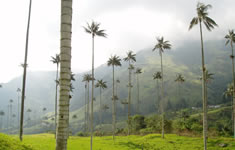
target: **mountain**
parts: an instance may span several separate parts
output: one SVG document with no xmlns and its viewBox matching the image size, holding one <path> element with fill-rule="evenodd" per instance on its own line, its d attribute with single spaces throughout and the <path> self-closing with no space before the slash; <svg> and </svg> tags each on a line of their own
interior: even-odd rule
<svg viewBox="0 0 235 150">
<path fill-rule="evenodd" d="M 176 110 L 188 107 L 199 107 L 202 105 L 201 92 L 201 83 L 200 79 L 201 73 L 201 56 L 200 43 L 194 41 L 186 43 L 180 47 L 175 48 L 173 47 L 171 51 L 166 50 L 163 54 L 165 100 L 165 109 L 168 111 Z M 213 79 L 208 85 L 208 104 L 213 105 L 227 103 L 230 101 L 224 98 L 223 93 L 226 88 L 228 83 L 230 83 L 232 78 L 230 54 L 230 49 L 224 46 L 224 41 L 207 41 L 205 44 L 205 51 L 206 67 L 209 71 L 209 72 L 214 74 Z M 134 65 L 143 69 L 143 73 L 139 75 L 140 86 L 141 114 L 150 114 L 158 112 L 158 105 L 159 101 L 158 96 L 158 87 L 152 77 L 153 73 L 160 70 L 160 57 L 158 52 L 152 52 L 151 47 L 138 52 L 136 57 L 137 61 Z M 50 112 L 54 110 L 55 72 L 32 72 L 27 75 L 26 104 L 25 108 L 31 108 L 36 113 L 42 112 L 42 108 L 46 107 Z M 84 95 L 85 89 L 85 84 L 82 80 L 84 74 L 89 72 L 75 74 L 76 81 L 72 83 L 75 88 L 73 94 L 70 104 L 71 117 L 70 121 L 72 126 L 81 126 L 84 116 L 84 103 L 85 99 Z M 127 87 L 128 79 L 128 64 L 122 61 L 122 66 L 115 68 L 115 77 L 121 81 L 118 87 L 117 115 L 119 121 L 124 119 L 127 114 L 127 109 L 120 102 L 127 99 L 128 93 Z M 108 89 L 103 90 L 102 99 L 102 104 L 107 104 L 110 108 L 107 112 L 103 112 L 103 116 L 108 124 L 111 122 L 111 102 L 112 90 L 112 69 L 105 64 L 95 69 L 95 78 L 107 81 Z M 22 77 L 18 77 L 7 83 L 0 89 L 1 101 L 0 100 L 1 107 L 6 113 L 9 99 L 13 99 L 16 103 L 17 97 L 16 89 L 21 86 Z M 131 104 L 132 114 L 136 114 L 136 95 L 136 77 L 133 72 L 132 81 L 133 86 L 132 91 L 132 106 Z M 177 73 L 180 73 L 184 76 L 186 81 L 180 86 L 174 81 Z M 99 108 L 99 90 L 95 89 L 95 95 L 96 101 L 94 104 L 94 111 L 97 112 Z M 74 114 L 78 116 L 76 119 L 71 119 Z M 95 118 L 97 118 L 98 113 L 95 113 Z M 15 102 L 13 106 L 17 106 Z"/>
</svg>

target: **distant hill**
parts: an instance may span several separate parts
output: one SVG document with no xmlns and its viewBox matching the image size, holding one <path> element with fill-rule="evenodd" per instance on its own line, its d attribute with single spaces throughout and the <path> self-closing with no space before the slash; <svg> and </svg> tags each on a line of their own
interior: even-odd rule
<svg viewBox="0 0 235 150">
<path fill-rule="evenodd" d="M 169 111 L 190 107 L 199 107 L 202 105 L 201 92 L 201 83 L 200 79 L 201 73 L 201 57 L 200 42 L 187 42 L 183 46 L 176 48 L 173 47 L 170 51 L 165 51 L 163 55 L 164 78 L 165 92 L 165 109 Z M 232 77 L 231 68 L 230 49 L 225 47 L 223 41 L 209 41 L 205 43 L 205 50 L 206 68 L 212 73 L 214 73 L 214 79 L 208 85 L 208 103 L 211 105 L 227 103 L 229 100 L 224 98 L 222 94 L 226 88 L 227 84 L 231 81 Z M 157 94 L 157 88 L 156 81 L 153 81 L 153 73 L 160 70 L 160 57 L 158 52 L 152 52 L 151 47 L 138 52 L 136 57 L 137 61 L 134 65 L 143 69 L 143 73 L 139 75 L 140 87 L 141 113 L 145 115 L 155 113 L 158 111 L 157 105 L 159 100 Z M 49 112 L 54 110 L 55 72 L 32 72 L 28 74 L 26 94 L 26 104 L 25 109 L 30 108 L 35 112 L 42 112 L 42 108 L 47 107 Z M 84 82 L 82 82 L 82 77 L 85 73 L 76 74 L 75 79 L 77 80 L 73 84 L 75 88 L 71 102 L 71 118 L 74 113 L 79 117 L 76 119 L 70 119 L 73 124 L 82 123 L 84 115 Z M 128 68 L 127 63 L 122 61 L 122 66 L 115 68 L 115 78 L 120 80 L 120 84 L 118 86 L 118 94 L 119 100 L 117 103 L 117 108 L 118 120 L 123 119 L 128 111 L 119 103 L 123 100 L 127 99 L 128 91 L 127 87 L 128 79 Z M 17 95 L 16 90 L 19 86 L 21 88 L 22 77 L 18 77 L 9 82 L 10 83 L 3 84 L 3 88 L 0 89 L 0 110 L 3 109 L 7 112 L 7 106 L 10 98 L 17 102 Z M 111 108 L 112 82 L 112 69 L 105 64 L 95 69 L 95 78 L 107 81 L 108 88 L 103 91 L 102 99 L 102 103 L 107 105 Z M 132 95 L 132 114 L 135 114 L 136 108 L 136 77 L 133 73 L 132 82 L 133 82 Z M 180 87 L 180 95 L 178 95 L 178 85 L 174 82 L 177 73 L 181 73 L 185 78 L 186 81 Z M 96 99 L 94 111 L 98 111 L 99 90 L 95 88 L 95 95 Z M 109 109 L 104 115 L 106 120 L 110 120 L 111 114 L 111 109 Z M 14 109 L 16 110 L 16 103 L 14 103 Z"/>
</svg>

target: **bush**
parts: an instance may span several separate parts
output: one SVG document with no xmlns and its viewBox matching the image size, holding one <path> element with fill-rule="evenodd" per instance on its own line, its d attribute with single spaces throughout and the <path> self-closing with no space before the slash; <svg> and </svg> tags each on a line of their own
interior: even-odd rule
<svg viewBox="0 0 235 150">
<path fill-rule="evenodd" d="M 85 137 L 89 136 L 89 134 L 85 132 L 78 132 L 76 135 L 78 136 Z"/>
<path fill-rule="evenodd" d="M 141 135 L 145 135 L 153 133 L 153 129 L 151 128 L 144 128 L 146 129 L 141 129 L 140 132 Z"/>
<path fill-rule="evenodd" d="M 140 132 L 138 131 L 146 127 L 145 118 L 144 116 L 140 115 L 136 115 L 132 117 L 131 118 L 130 123 L 131 131 L 135 133 Z"/>
</svg>

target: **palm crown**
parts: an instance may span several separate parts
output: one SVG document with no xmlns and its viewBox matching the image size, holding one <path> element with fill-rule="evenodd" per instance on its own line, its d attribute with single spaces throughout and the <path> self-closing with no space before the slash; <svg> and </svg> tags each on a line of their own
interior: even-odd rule
<svg viewBox="0 0 235 150">
<path fill-rule="evenodd" d="M 181 83 L 185 82 L 185 80 L 183 76 L 181 75 L 183 74 L 178 74 L 175 80 L 175 82 L 177 82 Z"/>
<path fill-rule="evenodd" d="M 90 74 L 85 74 L 83 77 L 83 83 L 84 81 L 88 82 L 92 80 L 92 75 Z"/>
<path fill-rule="evenodd" d="M 226 41 L 226 45 L 229 43 L 235 43 L 235 37 L 234 30 L 229 30 L 229 32 L 225 37 Z"/>
<path fill-rule="evenodd" d="M 92 23 L 91 24 L 87 23 L 87 27 L 83 27 L 86 33 L 92 34 L 93 38 L 95 36 L 107 37 L 107 33 L 106 35 L 105 30 L 100 30 L 100 23 L 99 23 L 92 21 Z"/>
<path fill-rule="evenodd" d="M 51 56 L 52 60 L 51 61 L 55 64 L 59 64 L 60 62 L 60 55 L 58 54 L 57 53 L 55 57 Z"/>
<path fill-rule="evenodd" d="M 99 87 L 103 89 L 107 88 L 106 81 L 104 81 L 101 79 L 102 80 L 97 80 L 97 82 L 95 86 L 97 89 Z"/>
<path fill-rule="evenodd" d="M 207 29 L 210 31 L 213 29 L 214 29 L 215 26 L 218 26 L 214 20 L 209 17 L 208 16 L 208 9 L 212 8 L 212 6 L 210 4 L 206 5 L 202 3 L 198 2 L 196 12 L 197 10 L 197 17 L 195 17 L 191 20 L 189 28 L 189 30 L 193 28 L 193 26 L 198 24 L 199 23 L 203 22 Z"/>
<path fill-rule="evenodd" d="M 162 77 L 161 72 L 157 72 L 153 74 L 153 78 L 154 80 L 157 79 L 161 79 Z"/>
<path fill-rule="evenodd" d="M 141 74 L 142 73 L 142 69 L 140 68 L 136 68 L 135 74 Z"/>
<path fill-rule="evenodd" d="M 161 53 L 163 53 L 165 49 L 171 49 L 171 43 L 170 45 L 169 41 L 164 41 L 164 37 L 159 37 L 161 38 L 155 38 L 157 39 L 157 43 L 154 47 L 152 51 L 156 51 L 154 50 L 158 49 L 160 54 L 161 56 Z"/>
<path fill-rule="evenodd" d="M 110 65 L 115 66 L 121 66 L 121 58 L 120 60 L 119 56 L 113 55 L 115 56 L 111 56 L 108 61 L 107 64 L 108 66 L 112 66 Z"/>
<path fill-rule="evenodd" d="M 133 51 L 129 51 L 128 53 L 127 51 L 127 57 L 126 57 L 122 60 L 126 61 L 129 61 L 136 62 L 136 54 L 133 54 Z"/>
</svg>

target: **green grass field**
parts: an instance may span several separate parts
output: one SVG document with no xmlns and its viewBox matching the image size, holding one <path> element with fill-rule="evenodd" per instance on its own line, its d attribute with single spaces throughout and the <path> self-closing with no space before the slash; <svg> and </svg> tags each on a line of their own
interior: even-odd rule
<svg viewBox="0 0 235 150">
<path fill-rule="evenodd" d="M 150 134 L 152 135 L 140 136 L 117 136 L 115 142 L 113 141 L 111 136 L 99 137 L 94 137 L 94 145 L 93 149 L 96 150 L 153 150 L 202 150 L 203 146 L 202 139 L 198 137 L 191 137 L 179 136 L 172 134 L 167 134 L 163 140 L 160 134 Z M 34 148 L 34 150 L 55 150 L 55 142 L 54 135 L 50 134 L 39 134 L 37 135 L 24 135 L 24 144 Z M 218 138 L 209 138 L 208 145 L 208 150 L 235 150 L 235 140 L 231 138 L 222 138 L 216 137 Z M 71 136 L 68 141 L 68 150 L 90 150 L 90 137 L 77 137 Z M 222 143 L 226 144 L 227 146 L 223 148 L 218 145 Z M 13 138 L 18 139 L 14 135 Z M 3 149 L 6 150 L 8 149 Z"/>
</svg>

